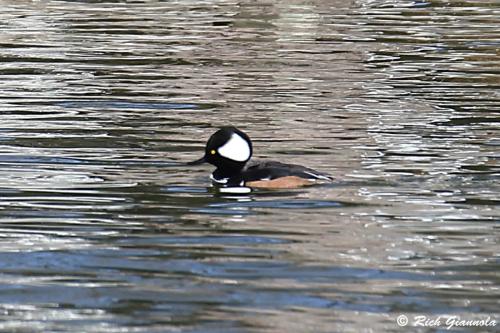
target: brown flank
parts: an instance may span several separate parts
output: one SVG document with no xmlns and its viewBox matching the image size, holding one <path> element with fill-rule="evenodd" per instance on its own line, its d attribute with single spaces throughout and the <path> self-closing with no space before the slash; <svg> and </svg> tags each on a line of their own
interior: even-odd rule
<svg viewBox="0 0 500 333">
<path fill-rule="evenodd" d="M 288 176 L 270 180 L 265 180 L 246 182 L 245 185 L 250 187 L 263 188 L 294 188 L 313 184 L 314 181 L 295 176 Z"/>
</svg>

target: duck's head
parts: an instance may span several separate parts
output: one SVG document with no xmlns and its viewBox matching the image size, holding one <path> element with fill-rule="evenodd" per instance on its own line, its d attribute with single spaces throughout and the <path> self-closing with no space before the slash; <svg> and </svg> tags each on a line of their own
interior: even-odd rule
<svg viewBox="0 0 500 333">
<path fill-rule="evenodd" d="M 219 169 L 230 170 L 241 170 L 250 159 L 252 155 L 252 144 L 250 138 L 243 132 L 234 127 L 223 127 L 213 134 L 208 141 L 205 148 L 205 155 L 201 158 L 195 161 L 187 163 L 190 165 L 196 165 L 204 163 L 209 163 L 215 166 Z"/>
</svg>

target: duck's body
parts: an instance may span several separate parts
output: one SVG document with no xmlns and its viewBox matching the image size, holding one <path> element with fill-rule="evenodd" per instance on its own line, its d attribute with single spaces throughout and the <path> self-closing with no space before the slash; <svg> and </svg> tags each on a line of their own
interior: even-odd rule
<svg viewBox="0 0 500 333">
<path fill-rule="evenodd" d="M 302 166 L 294 164 L 287 164 L 276 161 L 257 161 L 253 162 L 249 162 L 239 173 L 225 178 L 218 168 L 210 177 L 215 183 L 232 186 L 267 187 L 291 188 L 299 186 L 309 185 L 314 183 L 319 180 L 331 181 L 333 179 L 330 176 Z"/>
<path fill-rule="evenodd" d="M 328 175 L 303 166 L 292 164 L 287 164 L 275 161 L 265 161 L 249 162 L 252 154 L 252 145 L 248 136 L 241 131 L 233 127 L 224 127 L 211 136 L 207 143 L 204 157 L 196 161 L 188 163 L 192 165 L 206 162 L 216 166 L 216 170 L 212 173 L 211 178 L 214 183 L 222 186 L 233 187 L 244 186 L 266 188 L 293 188 L 313 184 L 319 181 L 333 181 L 332 177 Z"/>
</svg>

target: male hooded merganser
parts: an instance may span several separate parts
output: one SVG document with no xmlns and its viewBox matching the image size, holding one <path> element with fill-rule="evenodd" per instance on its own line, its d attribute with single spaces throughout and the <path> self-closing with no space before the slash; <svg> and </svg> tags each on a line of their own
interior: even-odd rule
<svg viewBox="0 0 500 333">
<path fill-rule="evenodd" d="M 333 181 L 332 177 L 328 175 L 299 165 L 291 164 L 286 164 L 274 161 L 267 161 L 252 163 L 248 163 L 252 155 L 252 144 L 248 135 L 234 127 L 223 127 L 211 136 L 206 145 L 205 154 L 201 159 L 188 163 L 188 165 L 196 165 L 204 163 L 209 163 L 215 166 L 216 170 L 210 176 L 213 182 L 219 185 L 231 187 L 243 186 L 254 187 L 281 188 L 293 188 L 306 185 L 309 185 L 321 180 L 326 181 Z"/>
</svg>

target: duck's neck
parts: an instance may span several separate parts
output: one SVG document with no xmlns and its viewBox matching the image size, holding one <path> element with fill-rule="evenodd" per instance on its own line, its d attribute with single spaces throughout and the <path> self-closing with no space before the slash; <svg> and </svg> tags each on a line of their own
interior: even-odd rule
<svg viewBox="0 0 500 333">
<path fill-rule="evenodd" d="M 227 180 L 233 180 L 236 178 L 240 178 L 240 175 L 243 168 L 228 168 L 220 169 L 222 168 L 217 168 L 213 173 L 212 175 L 215 180 L 222 180 L 220 181 Z"/>
</svg>

